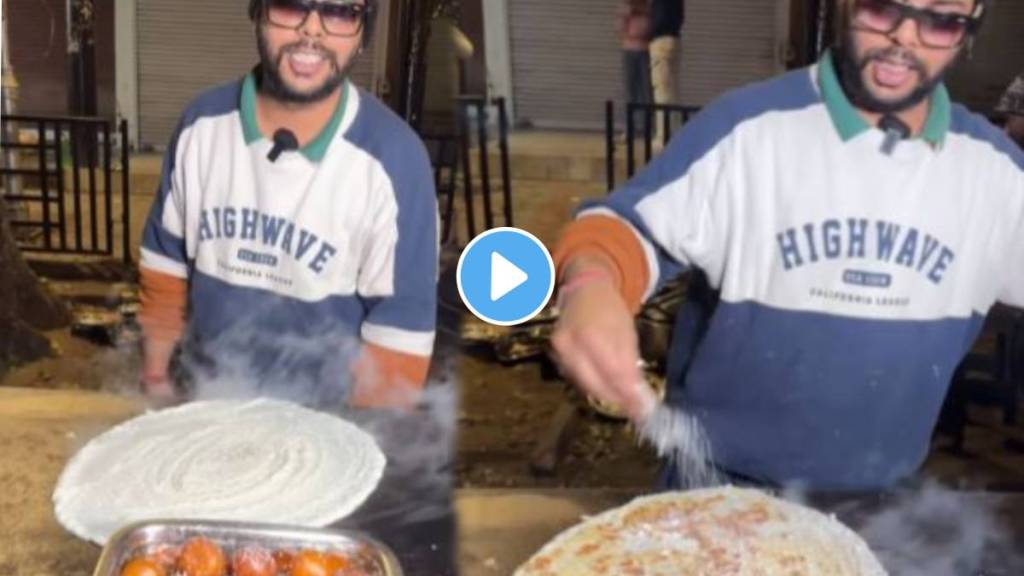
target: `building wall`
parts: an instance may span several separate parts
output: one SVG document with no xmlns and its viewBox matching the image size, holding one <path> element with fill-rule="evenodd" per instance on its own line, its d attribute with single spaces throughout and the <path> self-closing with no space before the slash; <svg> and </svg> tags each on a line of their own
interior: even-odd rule
<svg viewBox="0 0 1024 576">
<path fill-rule="evenodd" d="M 69 112 L 69 82 L 67 45 L 66 0 L 6 0 L 9 20 L 8 30 L 11 62 L 20 85 L 19 112 L 26 114 L 63 115 Z M 112 118 L 116 113 L 114 49 L 114 0 L 96 0 L 95 56 L 96 60 L 96 85 L 98 101 L 98 115 Z"/>
<path fill-rule="evenodd" d="M 122 0 L 95 0 L 96 16 L 95 46 L 96 68 L 96 76 L 98 99 L 98 114 L 103 117 L 113 118 L 117 115 L 115 49 L 115 30 L 114 3 Z"/>
<path fill-rule="evenodd" d="M 10 59 L 20 86 L 18 112 L 26 114 L 66 114 L 68 107 L 66 52 L 66 20 L 64 0 L 7 0 L 6 10 L 9 20 L 8 24 Z"/>
</svg>

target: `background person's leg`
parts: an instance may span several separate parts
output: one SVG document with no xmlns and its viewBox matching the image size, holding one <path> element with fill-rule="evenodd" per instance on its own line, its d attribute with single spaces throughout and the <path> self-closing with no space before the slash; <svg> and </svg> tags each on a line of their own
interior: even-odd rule
<svg viewBox="0 0 1024 576">
<path fill-rule="evenodd" d="M 627 50 L 623 50 L 622 54 L 623 62 L 624 95 L 626 103 L 635 101 L 636 93 L 636 62 L 634 56 L 635 52 Z"/>
<path fill-rule="evenodd" d="M 653 89 L 651 77 L 651 62 L 649 51 L 637 52 L 637 62 L 636 66 L 637 72 L 637 76 L 638 102 L 649 103 L 653 102 Z"/>
<path fill-rule="evenodd" d="M 647 104 L 654 102 L 652 81 L 651 80 L 651 62 L 649 51 L 637 52 L 636 64 L 637 74 L 636 84 L 637 88 L 637 101 Z M 647 120 L 654 122 L 655 118 L 645 114 L 643 120 L 640 125 L 640 130 L 645 130 Z"/>
<path fill-rule="evenodd" d="M 662 37 L 654 40 L 650 43 L 651 78 L 654 102 L 658 104 L 672 104 L 676 102 L 676 90 L 678 66 L 676 62 L 676 48 L 678 41 L 675 37 Z M 656 142 L 661 143 L 664 137 L 663 133 L 664 121 L 659 114 L 656 118 Z"/>
<path fill-rule="evenodd" d="M 626 103 L 650 103 L 652 99 L 652 89 L 650 79 L 650 61 L 648 51 L 624 51 L 623 57 L 626 87 Z M 634 121 L 639 122 L 636 126 L 637 134 L 644 134 L 645 126 L 643 119 L 634 117 Z"/>
</svg>

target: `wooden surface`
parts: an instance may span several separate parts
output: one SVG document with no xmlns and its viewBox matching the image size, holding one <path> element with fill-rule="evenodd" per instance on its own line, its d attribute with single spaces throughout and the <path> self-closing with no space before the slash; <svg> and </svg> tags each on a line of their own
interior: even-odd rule
<svg viewBox="0 0 1024 576">
<path fill-rule="evenodd" d="M 0 388 L 0 576 L 90 576 L 100 553 L 99 547 L 80 540 L 64 530 L 54 518 L 51 496 L 59 475 L 69 457 L 92 437 L 142 411 L 141 403 L 129 399 L 91 392 L 34 390 Z"/>
</svg>

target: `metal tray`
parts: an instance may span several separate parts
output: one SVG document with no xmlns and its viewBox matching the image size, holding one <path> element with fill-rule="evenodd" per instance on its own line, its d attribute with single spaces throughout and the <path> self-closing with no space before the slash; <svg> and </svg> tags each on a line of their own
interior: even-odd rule
<svg viewBox="0 0 1024 576">
<path fill-rule="evenodd" d="M 149 553 L 162 545 L 182 545 L 190 538 L 201 536 L 208 538 L 223 548 L 229 557 L 232 551 L 239 546 L 254 545 L 270 549 L 295 551 L 305 549 L 351 553 L 359 552 L 374 563 L 375 576 L 402 576 L 402 570 L 393 552 L 380 542 L 359 532 L 327 529 L 314 529 L 263 524 L 211 521 L 168 520 L 136 523 L 119 530 L 108 542 L 99 559 L 93 576 L 118 576 L 125 562 L 138 555 Z"/>
</svg>

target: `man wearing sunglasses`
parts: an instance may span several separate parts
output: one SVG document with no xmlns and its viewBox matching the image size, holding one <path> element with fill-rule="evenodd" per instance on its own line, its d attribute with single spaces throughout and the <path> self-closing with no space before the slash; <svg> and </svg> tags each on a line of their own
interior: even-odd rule
<svg viewBox="0 0 1024 576">
<path fill-rule="evenodd" d="M 688 269 L 701 276 L 712 293 L 686 302 L 677 320 L 669 362 L 669 402 L 694 414 L 707 431 L 715 465 L 734 481 L 835 490 L 887 488 L 912 475 L 927 456 L 931 434 L 954 370 L 978 333 L 986 313 L 995 301 L 1024 307 L 1024 156 L 1000 130 L 950 100 L 941 78 L 973 41 L 986 7 L 982 0 L 839 0 L 838 44 L 814 66 L 723 95 L 684 127 L 661 156 L 606 200 L 584 206 L 554 252 L 559 265 L 561 316 L 552 340 L 564 372 L 588 393 L 642 418 L 647 402 L 637 365 L 638 347 L 632 313 L 666 281 Z M 663 480 L 672 487 L 684 480 L 670 467 Z"/>
<path fill-rule="evenodd" d="M 404 122 L 348 79 L 348 71 L 371 35 L 376 0 L 251 0 L 248 13 L 254 25 L 260 64 L 242 79 L 200 95 L 185 111 L 167 151 L 159 192 L 146 225 L 140 266 L 144 347 L 143 387 L 148 395 L 164 398 L 177 393 L 168 372 L 172 353 L 180 343 L 195 379 L 240 380 L 261 391 L 303 397 L 303 386 L 318 400 L 344 393 L 354 405 L 368 407 L 411 405 L 424 381 L 433 344 L 438 247 L 436 205 L 431 166 L 421 143 Z M 337 394 L 316 394 L 329 387 Z"/>
</svg>

